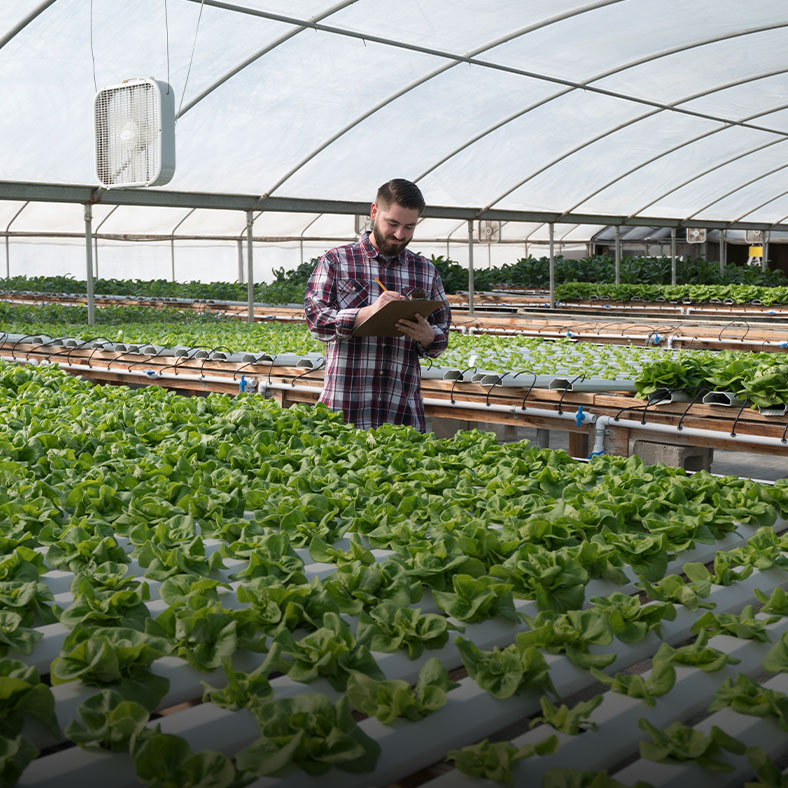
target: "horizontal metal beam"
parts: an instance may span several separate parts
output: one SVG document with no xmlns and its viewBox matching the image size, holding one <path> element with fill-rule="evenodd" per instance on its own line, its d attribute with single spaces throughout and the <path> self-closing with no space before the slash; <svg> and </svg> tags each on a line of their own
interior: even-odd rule
<svg viewBox="0 0 788 788">
<path fill-rule="evenodd" d="M 278 197 L 261 197 L 254 195 L 172 191 L 155 189 L 105 189 L 87 185 L 77 185 L 0 181 L 0 200 L 162 207 L 176 207 L 214 210 L 263 211 L 275 213 L 322 213 L 340 215 L 368 215 L 370 202 Z M 788 230 L 788 223 L 730 222 L 657 217 L 528 211 L 488 208 L 477 206 L 428 206 L 422 215 L 426 218 L 437 218 L 463 221 L 481 219 L 514 222 L 527 222 L 668 227 L 703 227 L 711 229 L 737 229 Z"/>
<path fill-rule="evenodd" d="M 132 233 L 93 233 L 92 237 L 97 240 L 148 243 L 156 242 L 185 241 L 227 242 L 235 244 L 239 239 L 237 234 L 227 235 L 172 234 Z M 316 242 L 337 243 L 346 243 L 353 239 L 353 233 L 342 235 L 328 236 L 274 235 L 253 235 L 254 243 Z M 0 231 L 0 238 L 69 239 L 84 239 L 84 233 L 57 231 Z M 443 245 L 446 241 L 446 237 L 417 237 L 410 245 L 427 244 Z M 523 238 L 511 238 L 496 241 L 494 245 L 522 245 Z M 547 243 L 547 240 L 534 240 L 534 244 Z M 577 241 L 579 245 L 585 241 Z"/>
<path fill-rule="evenodd" d="M 139 233 L 94 233 L 92 237 L 98 240 L 147 243 L 177 241 L 229 242 L 235 244 L 238 240 L 238 234 L 228 235 L 173 234 Z M 310 242 L 318 242 L 343 243 L 348 241 L 349 235 L 333 236 L 307 236 L 303 237 L 287 235 L 277 236 L 263 236 L 255 235 L 253 239 L 255 243 L 273 243 L 305 241 Z M 84 239 L 84 233 L 57 231 L 44 231 L 40 232 L 32 231 L 0 231 L 0 237 L 45 239 Z M 435 239 L 435 243 L 443 243 L 444 239 Z M 418 239 L 422 242 L 428 242 L 433 239 Z M 518 243 L 514 240 L 509 243 Z"/>
</svg>

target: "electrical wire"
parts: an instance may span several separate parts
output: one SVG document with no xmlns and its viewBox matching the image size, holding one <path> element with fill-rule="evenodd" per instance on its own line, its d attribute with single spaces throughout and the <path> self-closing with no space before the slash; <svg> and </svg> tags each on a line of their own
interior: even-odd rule
<svg viewBox="0 0 788 788">
<path fill-rule="evenodd" d="M 170 87 L 170 63 L 169 40 L 168 11 L 167 0 L 164 0 L 165 24 L 166 57 L 167 65 L 167 93 L 169 93 Z"/>
<path fill-rule="evenodd" d="M 181 111 L 181 110 L 185 96 L 191 69 L 196 47 L 196 43 L 204 5 L 204 0 L 201 0 L 200 6 L 193 44 L 192 50 L 188 67 L 182 95 L 178 110 L 176 114 L 176 123 Z"/>
<path fill-rule="evenodd" d="M 97 88 L 96 71 L 93 38 L 93 0 L 90 0 L 90 48 L 92 64 L 92 69 L 94 85 L 94 90 L 97 94 L 98 90 Z"/>
</svg>

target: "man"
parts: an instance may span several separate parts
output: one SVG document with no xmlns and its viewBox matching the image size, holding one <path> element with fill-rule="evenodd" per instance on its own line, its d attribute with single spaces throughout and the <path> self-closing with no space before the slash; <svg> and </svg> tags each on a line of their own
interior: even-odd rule
<svg viewBox="0 0 788 788">
<path fill-rule="evenodd" d="M 326 343 L 326 364 L 323 390 L 319 399 L 329 407 L 344 412 L 345 421 L 365 430 L 386 422 L 410 425 L 423 432 L 425 428 L 419 357 L 436 357 L 447 348 L 451 314 L 437 269 L 431 262 L 407 249 L 425 205 L 422 194 L 416 185 L 404 179 L 394 179 L 382 185 L 371 208 L 372 229 L 356 242 L 330 250 L 319 259 L 308 283 L 305 298 L 305 311 L 308 327 L 315 337 Z M 352 336 L 353 329 L 391 301 L 414 296 L 444 302 L 444 306 L 430 315 L 416 315 L 414 320 L 401 320 L 396 325 L 403 337 Z"/>
</svg>

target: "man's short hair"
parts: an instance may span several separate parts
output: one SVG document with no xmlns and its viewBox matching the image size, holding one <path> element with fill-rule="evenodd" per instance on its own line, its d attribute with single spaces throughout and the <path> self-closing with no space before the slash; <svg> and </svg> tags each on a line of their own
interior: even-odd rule
<svg viewBox="0 0 788 788">
<path fill-rule="evenodd" d="M 390 206 L 396 204 L 404 208 L 418 210 L 420 214 L 425 209 L 425 202 L 422 193 L 416 184 L 405 179 L 392 179 L 379 187 L 376 197 L 376 204 L 381 205 Z"/>
</svg>

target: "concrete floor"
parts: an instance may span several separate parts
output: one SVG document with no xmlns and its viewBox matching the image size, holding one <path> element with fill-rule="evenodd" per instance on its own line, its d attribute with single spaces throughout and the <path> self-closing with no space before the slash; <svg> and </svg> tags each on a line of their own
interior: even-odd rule
<svg viewBox="0 0 788 788">
<path fill-rule="evenodd" d="M 752 453 L 715 450 L 711 469 L 713 473 L 742 476 L 759 480 L 773 481 L 783 478 L 788 478 L 788 457 L 773 456 L 761 453 Z"/>
</svg>

